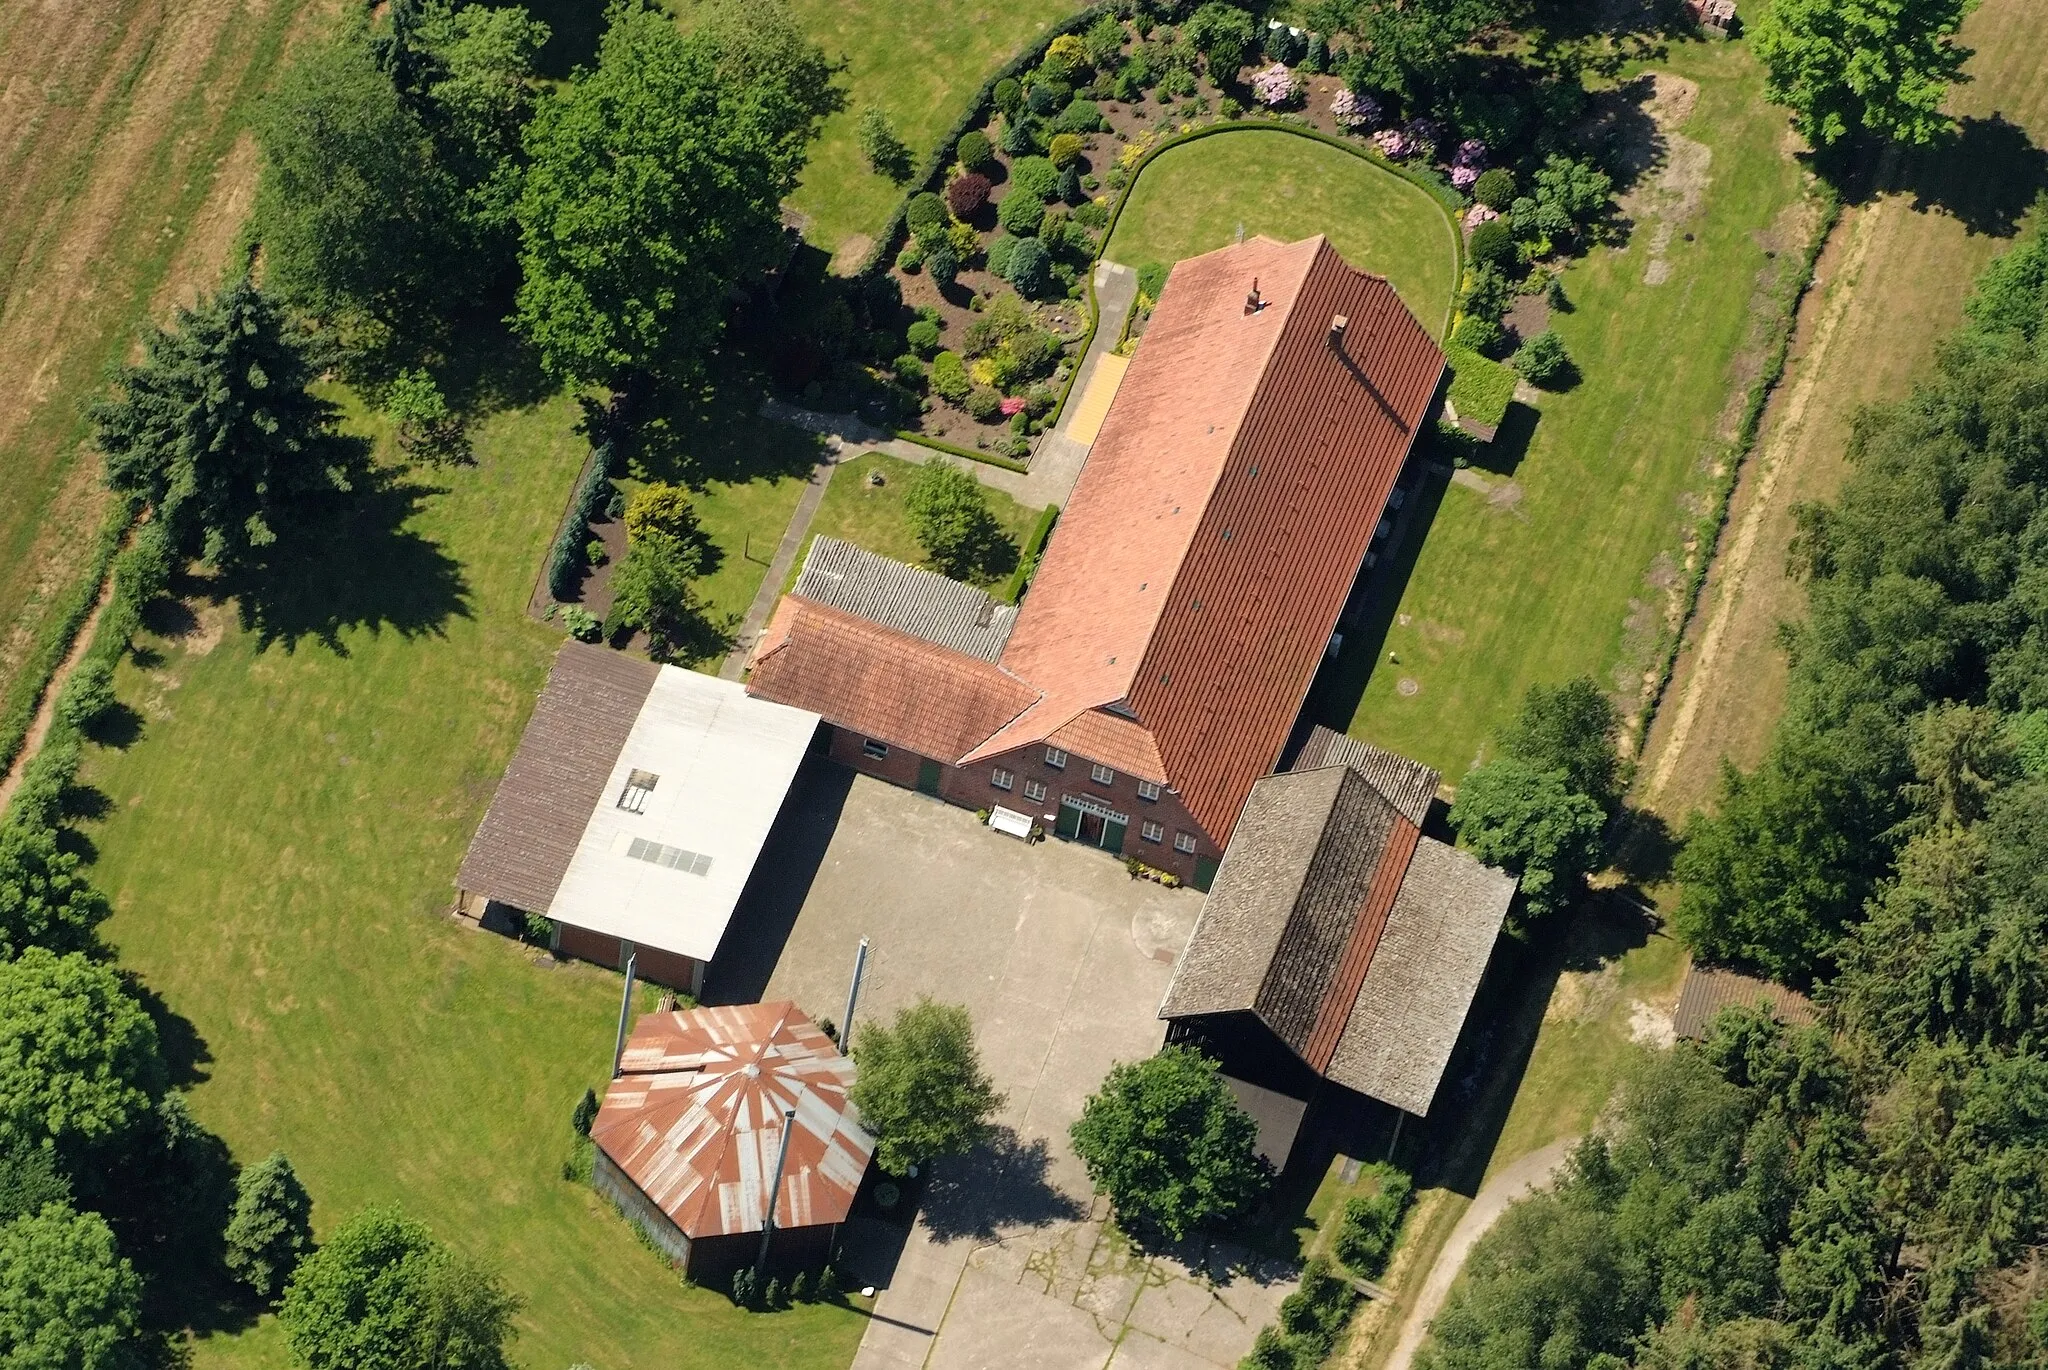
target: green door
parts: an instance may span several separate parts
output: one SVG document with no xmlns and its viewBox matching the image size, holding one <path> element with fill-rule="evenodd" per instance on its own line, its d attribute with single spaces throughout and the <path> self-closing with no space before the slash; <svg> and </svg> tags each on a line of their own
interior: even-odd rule
<svg viewBox="0 0 2048 1370">
<path fill-rule="evenodd" d="M 937 796 L 941 774 L 941 766 L 937 761 L 929 759 L 921 759 L 917 782 L 918 790 L 929 795 Z"/>
<path fill-rule="evenodd" d="M 1104 850 L 1113 853 L 1122 853 L 1128 823 L 1105 820 L 1101 845 Z"/>
<path fill-rule="evenodd" d="M 1055 832 L 1058 837 L 1069 840 L 1074 839 L 1078 833 L 1081 811 L 1075 806 L 1063 803 L 1059 809 Z"/>
<path fill-rule="evenodd" d="M 1204 893 L 1209 892 L 1218 869 L 1219 862 L 1214 858 L 1204 856 L 1197 859 L 1192 883 L 1197 890 Z"/>
</svg>

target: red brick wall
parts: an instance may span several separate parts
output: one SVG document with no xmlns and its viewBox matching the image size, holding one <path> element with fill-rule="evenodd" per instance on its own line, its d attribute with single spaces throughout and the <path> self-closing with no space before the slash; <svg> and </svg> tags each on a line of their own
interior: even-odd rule
<svg viewBox="0 0 2048 1370">
<path fill-rule="evenodd" d="M 864 736 L 837 726 L 831 728 L 829 754 L 833 759 L 862 772 L 907 788 L 915 788 L 923 757 L 905 749 L 892 747 L 886 757 L 878 759 L 869 756 L 863 751 Z"/>
<path fill-rule="evenodd" d="M 626 957 L 622 941 L 617 937 L 564 923 L 557 925 L 556 952 L 577 957 L 617 970 L 623 970 Z M 636 975 L 641 979 L 689 993 L 695 993 L 694 977 L 698 963 L 693 958 L 650 946 L 636 946 Z"/>
</svg>

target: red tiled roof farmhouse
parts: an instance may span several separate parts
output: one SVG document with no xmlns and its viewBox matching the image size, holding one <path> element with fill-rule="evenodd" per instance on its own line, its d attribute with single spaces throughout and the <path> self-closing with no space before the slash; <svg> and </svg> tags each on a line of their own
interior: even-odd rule
<svg viewBox="0 0 2048 1370">
<path fill-rule="evenodd" d="M 797 597 L 785 598 L 758 650 L 749 689 L 928 757 L 962 765 L 1042 742 L 1169 787 L 1212 839 L 1225 844 L 1252 785 L 1274 768 L 1441 377 L 1445 359 L 1385 279 L 1351 269 L 1321 236 L 1286 245 L 1260 237 L 1179 263 L 1119 389 L 999 657 L 993 665 Z"/>
<path fill-rule="evenodd" d="M 1030 705 L 1038 694 L 993 664 L 791 594 L 782 598 L 757 649 L 748 688 L 756 694 L 843 721 L 855 718 L 866 735 L 922 755 L 950 760 L 963 754 Z"/>
<path fill-rule="evenodd" d="M 1059 522 L 1000 662 L 1047 698 L 970 756 L 986 756 L 1047 737 L 1083 710 L 1121 702 L 1153 734 L 1167 773 L 1189 811 L 1211 834 L 1227 835 L 1252 784 L 1273 769 L 1441 375 L 1444 357 L 1384 279 L 1351 269 L 1321 236 L 1285 246 L 1261 237 L 1178 264 Z"/>
<path fill-rule="evenodd" d="M 859 1124 L 848 1100 L 855 1064 L 788 1001 L 650 1014 L 638 1021 L 591 1130 L 592 1140 L 690 1238 L 758 1232 L 763 1225 L 786 1109 L 796 1110 L 776 1215 L 779 1228 L 841 1223 L 850 1208 L 875 1144 Z"/>
</svg>

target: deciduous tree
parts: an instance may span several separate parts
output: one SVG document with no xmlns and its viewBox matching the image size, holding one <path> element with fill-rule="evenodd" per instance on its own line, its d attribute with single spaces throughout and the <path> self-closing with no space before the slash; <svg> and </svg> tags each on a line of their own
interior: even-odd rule
<svg viewBox="0 0 2048 1370">
<path fill-rule="evenodd" d="M 1773 0 L 1757 23 L 1751 45 L 1765 65 L 1767 98 L 1791 108 L 1798 131 L 1818 148 L 1860 133 L 1895 142 L 1924 145 L 1952 129 L 1954 121 L 1941 111 L 1950 85 L 1959 79 L 1971 51 L 1953 41 L 1972 0 Z"/>
<path fill-rule="evenodd" d="M 494 1272 L 455 1255 L 438 1242 L 424 1225 L 392 1209 L 368 1209 L 344 1222 L 321 1248 L 300 1262 L 287 1288 L 278 1314 L 296 1362 L 313 1370 L 506 1370 L 505 1342 L 514 1334 L 511 1320 L 520 1305 Z"/>
<path fill-rule="evenodd" d="M 868 1026 L 857 1036 L 855 1057 L 859 1072 L 851 1095 L 864 1124 L 877 1140 L 877 1157 L 884 1170 L 897 1175 L 932 1158 L 965 1153 L 986 1136 L 990 1120 L 1004 1100 L 982 1068 L 967 1010 L 924 998 L 898 1011 L 892 1024 Z"/>
<path fill-rule="evenodd" d="M 83 872 L 78 854 L 61 849 L 53 832 L 38 825 L 0 825 L 0 959 L 14 959 L 30 946 L 41 946 L 59 954 L 97 950 L 96 928 L 111 912 L 107 900 Z"/>
<path fill-rule="evenodd" d="M 1596 799 L 1572 790 L 1562 770 L 1546 770 L 1508 756 L 1472 769 L 1461 781 L 1449 817 L 1462 843 L 1480 860 L 1517 876 L 1529 918 L 1540 919 L 1566 906 L 1581 888 L 1584 875 L 1599 867 L 1606 816 Z"/>
<path fill-rule="evenodd" d="M 166 1081 L 156 1027 L 112 969 L 75 952 L 60 956 L 43 947 L 30 947 L 11 962 L 0 963 L 0 1146 L 51 1145 L 64 1158 L 81 1158 L 93 1149 L 125 1140 L 148 1116 Z"/>
<path fill-rule="evenodd" d="M 960 580 L 1001 573 L 1014 563 L 1016 548 L 993 515 L 982 487 L 974 478 L 944 460 L 932 460 L 921 466 L 910 481 L 903 500 L 911 527 L 933 568 Z"/>
<path fill-rule="evenodd" d="M 34 1213 L 0 1225 L 0 1363 L 12 1370 L 137 1370 L 146 1363 L 139 1353 L 141 1281 L 129 1263 L 118 1254 L 112 1231 L 99 1215 L 75 1213 L 61 1203 L 51 1203 Z"/>
<path fill-rule="evenodd" d="M 1236 1217 L 1257 1201 L 1271 1182 L 1271 1168 L 1255 1151 L 1257 1128 L 1222 1079 L 1215 1063 L 1190 1047 L 1171 1045 L 1145 1061 L 1115 1065 L 1069 1132 L 1095 1186 L 1109 1195 L 1121 1222 L 1138 1231 L 1159 1234 L 1177 1242 L 1199 1227 Z"/>
<path fill-rule="evenodd" d="M 786 248 L 779 207 L 795 183 L 817 123 L 836 103 L 831 69 L 777 0 L 721 0 L 697 8 L 686 35 L 667 11 L 635 2 L 613 7 L 596 64 L 541 102 L 524 136 L 530 159 L 518 212 L 523 244 L 518 323 L 556 375 L 581 381 L 617 382 L 638 371 L 676 380 L 691 376 L 721 331 L 728 293 L 775 265 Z"/>
</svg>

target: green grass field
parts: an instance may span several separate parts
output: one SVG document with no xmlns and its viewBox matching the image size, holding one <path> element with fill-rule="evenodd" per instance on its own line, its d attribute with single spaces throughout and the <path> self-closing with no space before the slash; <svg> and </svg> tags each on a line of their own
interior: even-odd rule
<svg viewBox="0 0 2048 1370">
<path fill-rule="evenodd" d="M 532 951 L 492 935 L 464 931 L 444 917 L 457 864 L 529 713 L 560 635 L 523 612 L 564 495 L 586 450 L 564 397 L 535 409 L 492 416 L 475 430 L 476 467 L 423 473 L 412 492 L 383 497 L 262 608 L 263 634 L 240 629 L 232 605 L 200 606 L 197 623 L 145 644 L 161 654 L 147 667 L 123 666 L 118 690 L 142 716 L 141 737 L 124 751 L 95 751 L 82 777 L 111 807 L 87 832 L 99 852 L 94 872 L 119 910 L 105 931 L 122 959 L 190 1030 L 196 1055 L 193 1109 L 246 1160 L 282 1147 L 308 1182 L 321 1231 L 368 1203 L 399 1203 L 461 1249 L 496 1266 L 526 1302 L 513 1355 L 525 1366 L 844 1367 L 864 1328 L 859 1312 L 830 1306 L 745 1316 L 716 1294 L 684 1288 L 604 1203 L 558 1174 L 571 1140 L 567 1116 L 583 1087 L 602 1082 L 615 1019 L 618 977 L 591 967 L 537 965 Z M 286 1359 L 274 1319 L 200 1337 L 197 1367 L 275 1367 Z"/>
<path fill-rule="evenodd" d="M 1433 334 L 1442 335 L 1456 284 L 1457 247 L 1452 226 L 1437 202 L 1422 189 L 1367 161 L 1317 141 L 1280 131 L 1253 129 L 1209 136 L 1165 151 L 1148 164 L 1131 190 L 1103 255 L 1132 267 L 1155 261 L 1167 264 L 1230 244 L 1242 231 L 1290 242 L 1322 232 L 1352 266 L 1387 276 L 1412 311 Z"/>
<path fill-rule="evenodd" d="M 922 564 L 924 553 L 909 525 L 903 505 L 904 494 L 917 469 L 914 463 L 872 452 L 836 469 L 810 529 L 810 538 L 822 535 L 835 537 L 877 553 L 909 564 Z M 1020 549 L 1042 511 L 1020 504 L 1003 491 L 983 487 L 992 514 Z M 808 539 L 790 574 L 790 585 L 800 572 L 809 544 Z M 869 475 L 880 470 L 886 483 L 879 486 L 870 484 Z"/>
<path fill-rule="evenodd" d="M 1323 720 L 1437 767 L 1454 779 L 1476 759 L 1528 686 L 1589 674 L 1632 708 L 1682 570 L 1684 534 L 1701 511 L 1731 430 L 1730 405 L 1759 363 L 1752 284 L 1769 263 L 1763 236 L 1797 214 L 1801 173 L 1784 148 L 1784 114 L 1763 102 L 1757 68 L 1744 46 L 1677 43 L 1663 66 L 1699 82 L 1698 104 L 1680 132 L 1712 150 L 1699 213 L 1669 236 L 1670 279 L 1646 285 L 1654 224 L 1641 223 L 1624 250 L 1597 249 L 1565 274 L 1573 310 L 1553 320 L 1585 378 L 1572 392 L 1545 397 L 1525 454 L 1506 471 L 1487 476 L 1490 493 L 1433 480 L 1425 497 L 1438 502 L 1417 553 L 1412 542 L 1394 572 L 1413 564 L 1396 611 L 1383 615 L 1384 631 L 1359 633 L 1315 701 Z M 1779 231 L 1774 250 L 1795 257 L 1804 247 L 1800 232 Z M 1514 457 L 1513 413 L 1500 445 Z"/>
<path fill-rule="evenodd" d="M 962 0 L 916 5 L 879 0 L 792 0 L 791 9 L 830 59 L 843 59 L 847 107 L 827 121 L 791 205 L 809 217 L 805 237 L 831 254 L 850 238 L 878 232 L 904 188 L 869 169 L 859 152 L 855 131 L 860 114 L 870 106 L 883 109 L 919 164 L 931 152 L 938 137 L 952 127 L 987 76 L 1057 20 L 1081 8 L 1080 0 L 1012 0 L 1000 5 L 970 5 Z"/>
</svg>

